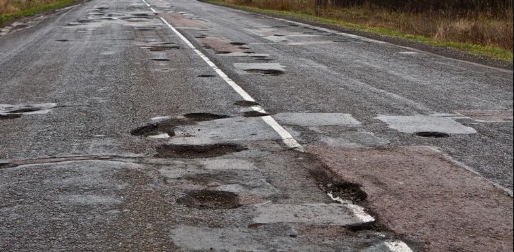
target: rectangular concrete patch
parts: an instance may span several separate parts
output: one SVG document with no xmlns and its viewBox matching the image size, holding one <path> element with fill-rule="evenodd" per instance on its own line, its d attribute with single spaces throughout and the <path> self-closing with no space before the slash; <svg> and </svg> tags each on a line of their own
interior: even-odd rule
<svg viewBox="0 0 514 252">
<path fill-rule="evenodd" d="M 338 113 L 280 113 L 273 116 L 278 122 L 284 125 L 291 125 L 308 127 L 315 126 L 358 126 L 362 124 L 357 120 L 350 114 Z"/>
<path fill-rule="evenodd" d="M 388 116 L 382 115 L 375 118 L 388 124 L 389 127 L 393 129 L 403 133 L 412 134 L 420 132 L 437 132 L 449 134 L 474 134 L 478 132 L 475 129 L 465 126 L 451 118 L 432 116 L 416 115 L 418 116 Z"/>
<path fill-rule="evenodd" d="M 252 221 L 257 224 L 282 223 L 300 223 L 316 225 L 327 225 L 350 226 L 368 223 L 374 221 L 374 218 L 365 213 L 363 209 L 350 204 L 304 204 L 300 205 L 284 204 L 263 204 L 257 206 L 258 215 Z"/>
</svg>

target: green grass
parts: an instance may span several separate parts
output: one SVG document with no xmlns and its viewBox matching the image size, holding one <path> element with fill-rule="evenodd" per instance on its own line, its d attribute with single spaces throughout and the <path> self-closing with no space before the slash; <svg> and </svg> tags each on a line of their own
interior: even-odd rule
<svg viewBox="0 0 514 252">
<path fill-rule="evenodd" d="M 298 12 L 263 9 L 254 7 L 237 5 L 224 2 L 223 0 L 201 0 L 208 3 L 231 7 L 264 14 L 268 14 L 286 17 L 298 18 L 310 21 L 347 28 L 359 31 L 363 31 L 386 36 L 406 39 L 413 41 L 420 42 L 435 46 L 457 49 L 468 53 L 506 61 L 513 61 L 513 52 L 499 47 L 489 46 L 485 46 L 459 42 L 438 40 L 430 37 L 408 34 L 390 29 L 379 27 L 374 27 L 358 24 L 346 22 L 340 20 L 329 18 L 316 16 L 311 14 Z"/>
<path fill-rule="evenodd" d="M 79 1 L 77 0 L 60 0 L 55 2 L 47 4 L 43 4 L 25 10 L 21 10 L 15 13 L 9 14 L 5 14 L 1 16 L 0 17 L 0 25 L 1 25 L 8 21 L 16 18 L 32 16 L 42 12 L 49 11 L 65 7 L 73 3 Z"/>
</svg>

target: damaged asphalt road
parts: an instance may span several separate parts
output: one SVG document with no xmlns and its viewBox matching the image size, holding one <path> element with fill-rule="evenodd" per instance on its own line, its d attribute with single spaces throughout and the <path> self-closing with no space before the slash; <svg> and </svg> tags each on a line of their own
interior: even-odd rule
<svg viewBox="0 0 514 252">
<path fill-rule="evenodd" d="M 198 251 L 241 252 L 273 251 L 332 252 L 338 251 L 372 252 L 504 252 L 513 250 L 512 168 L 513 156 L 513 79 L 511 71 L 470 64 L 325 29 L 187 0 L 94 0 L 61 11 L 16 30 L 3 33 L 0 38 L 0 251 Z"/>
</svg>

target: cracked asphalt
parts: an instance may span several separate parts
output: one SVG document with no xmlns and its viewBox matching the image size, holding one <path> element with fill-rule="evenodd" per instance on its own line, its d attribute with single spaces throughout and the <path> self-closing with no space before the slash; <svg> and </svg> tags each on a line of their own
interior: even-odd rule
<svg viewBox="0 0 514 252">
<path fill-rule="evenodd" d="M 209 251 L 400 252 L 513 251 L 513 192 L 513 71 L 473 64 L 336 31 L 189 0 L 92 0 L 3 29 L 0 35 L 0 251 Z"/>
</svg>

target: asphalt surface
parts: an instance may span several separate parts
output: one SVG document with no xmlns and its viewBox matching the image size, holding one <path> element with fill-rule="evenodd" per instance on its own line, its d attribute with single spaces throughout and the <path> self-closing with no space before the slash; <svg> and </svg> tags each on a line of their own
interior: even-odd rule
<svg viewBox="0 0 514 252">
<path fill-rule="evenodd" d="M 451 243 L 463 234 L 453 233 L 437 246 L 429 243 L 437 238 L 428 232 L 414 234 L 406 222 L 426 223 L 423 227 L 434 227 L 429 221 L 452 223 L 452 216 L 465 214 L 455 206 L 448 206 L 449 216 L 428 214 L 429 208 L 417 208 L 405 216 L 390 214 L 382 201 L 375 201 L 371 177 L 364 176 L 345 184 L 344 162 L 336 161 L 345 153 L 374 150 L 391 150 L 429 146 L 446 165 L 439 165 L 441 172 L 413 172 L 417 161 L 405 165 L 404 174 L 419 174 L 408 186 L 412 196 L 435 184 L 435 179 L 450 168 L 452 177 L 439 186 L 442 192 L 467 198 L 458 202 L 497 202 L 504 215 L 486 215 L 504 226 L 483 232 L 497 233 L 497 239 L 512 238 L 512 206 L 513 170 L 513 74 L 509 71 L 455 60 L 356 36 L 193 1 L 142 0 L 93 0 L 23 24 L 16 24 L 0 34 L 0 251 L 385 251 L 476 251 L 472 245 Z M 372 165 L 379 169 L 394 169 L 373 155 L 373 163 L 361 162 L 365 157 L 356 156 L 351 169 Z M 451 186 L 460 173 L 481 191 L 474 194 L 472 185 L 462 193 Z M 501 241 L 502 246 L 490 246 L 493 241 L 484 239 L 476 242 L 492 251 L 512 251 L 512 239 Z M 481 229 L 475 221 L 460 221 L 467 231 Z M 254 98 L 255 102 L 243 101 L 242 92 Z M 291 149 L 291 142 L 300 144 L 302 148 Z M 388 218 L 404 220 L 402 226 Z M 317 151 L 298 151 L 311 146 Z M 283 141 L 286 133 L 295 138 Z M 340 157 L 327 155 L 341 151 Z M 417 156 L 411 160 L 427 160 Z"/>
</svg>

